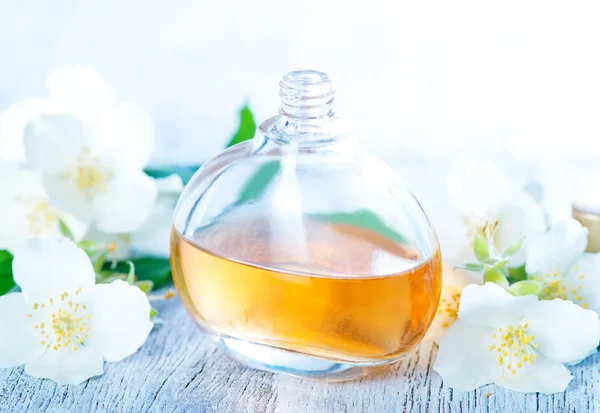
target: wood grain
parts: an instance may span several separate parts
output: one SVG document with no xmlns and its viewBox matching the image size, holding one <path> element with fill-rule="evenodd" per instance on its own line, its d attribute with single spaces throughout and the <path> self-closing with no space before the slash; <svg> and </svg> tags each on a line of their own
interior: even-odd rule
<svg viewBox="0 0 600 413">
<path fill-rule="evenodd" d="M 35 379 L 25 374 L 22 368 L 0 370 L 0 412 L 221 412 L 226 413 L 249 412 L 256 413 L 395 412 L 600 412 L 600 357 L 596 355 L 571 368 L 574 378 L 566 393 L 551 396 L 510 392 L 491 385 L 468 393 L 455 392 L 443 385 L 440 378 L 431 368 L 437 351 L 435 345 L 425 342 L 411 355 L 383 374 L 357 381 L 332 384 L 300 380 L 249 369 L 229 359 L 223 352 L 204 336 L 187 316 L 178 298 L 159 304 L 159 312 L 168 323 L 154 330 L 146 343 L 138 353 L 119 363 L 105 365 L 106 374 L 77 386 L 57 386 L 52 381 Z"/>
</svg>

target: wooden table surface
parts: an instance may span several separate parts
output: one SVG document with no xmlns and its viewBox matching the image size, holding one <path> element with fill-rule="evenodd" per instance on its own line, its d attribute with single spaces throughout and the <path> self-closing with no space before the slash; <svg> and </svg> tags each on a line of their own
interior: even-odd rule
<svg viewBox="0 0 600 413">
<path fill-rule="evenodd" d="M 59 386 L 48 380 L 36 379 L 25 374 L 21 368 L 0 371 L 0 412 L 221 412 L 225 413 L 248 412 L 292 413 L 359 412 L 377 413 L 384 412 L 600 412 L 600 358 L 597 354 L 571 369 L 574 379 L 565 393 L 553 395 L 521 394 L 501 389 L 491 385 L 469 393 L 455 392 L 443 385 L 441 378 L 431 369 L 438 349 L 430 342 L 423 343 L 416 351 L 383 374 L 355 381 L 331 384 L 301 380 L 250 369 L 230 360 L 223 351 L 206 338 L 186 314 L 178 298 L 157 304 L 166 325 L 155 328 L 142 348 L 134 355 L 119 363 L 105 365 L 105 374 L 76 386 Z"/>
</svg>

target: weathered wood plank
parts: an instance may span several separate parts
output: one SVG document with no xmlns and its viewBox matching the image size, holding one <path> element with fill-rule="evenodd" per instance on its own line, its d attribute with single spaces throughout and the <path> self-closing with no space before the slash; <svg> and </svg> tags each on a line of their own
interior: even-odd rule
<svg viewBox="0 0 600 413">
<path fill-rule="evenodd" d="M 106 365 L 106 375 L 88 381 L 78 386 L 57 386 L 50 381 L 35 379 L 24 374 L 22 368 L 0 371 L 0 412 L 222 412 L 226 413 L 249 412 L 287 413 L 366 412 L 600 412 L 600 356 L 594 356 L 572 369 L 575 379 L 566 393 L 550 396 L 531 394 L 524 395 L 489 386 L 470 393 L 454 392 L 443 385 L 439 377 L 431 368 L 437 350 L 432 343 L 424 343 L 410 356 L 391 369 L 379 375 L 354 382 L 328 383 L 304 381 L 284 376 L 277 376 L 246 368 L 229 359 L 209 340 L 204 337 L 188 317 L 177 299 L 160 304 L 161 315 L 168 323 L 153 331 L 148 341 L 138 353 L 120 363 Z"/>
<path fill-rule="evenodd" d="M 302 381 L 282 376 L 276 377 L 277 407 L 273 412 L 297 413 L 314 412 L 487 412 L 600 412 L 600 395 L 594 395 L 600 389 L 600 356 L 591 357 L 583 363 L 571 369 L 575 377 L 566 393 L 551 396 L 534 394 L 521 394 L 505 390 L 492 385 L 467 393 L 455 392 L 443 385 L 439 376 L 431 368 L 438 349 L 431 343 L 423 343 L 414 353 L 385 374 L 352 382 L 328 384 Z"/>
<path fill-rule="evenodd" d="M 57 386 L 52 381 L 35 379 L 23 373 L 23 369 L 0 370 L 0 411 L 13 412 L 37 411 L 60 412 L 203 412 L 266 411 L 273 398 L 273 375 L 246 368 L 229 359 L 209 340 L 205 339 L 184 311 L 177 298 L 158 305 L 159 310 L 168 323 L 152 332 L 150 338 L 138 353 L 117 364 L 105 364 L 105 374 L 98 378 L 94 378 L 78 386 Z"/>
</svg>

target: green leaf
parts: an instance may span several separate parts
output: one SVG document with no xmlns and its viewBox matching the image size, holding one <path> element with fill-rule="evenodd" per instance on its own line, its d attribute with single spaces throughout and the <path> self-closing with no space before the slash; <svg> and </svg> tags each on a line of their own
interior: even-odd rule
<svg viewBox="0 0 600 413">
<path fill-rule="evenodd" d="M 239 113 L 240 119 L 240 123 L 237 131 L 226 146 L 226 148 L 253 138 L 256 131 L 256 124 L 252 113 L 248 105 L 246 103 L 241 109 Z"/>
<path fill-rule="evenodd" d="M 492 268 L 497 269 L 503 269 L 507 264 L 509 260 L 508 258 L 504 258 L 504 259 L 497 261 L 489 266 Z"/>
<path fill-rule="evenodd" d="M 123 273 L 117 273 L 110 271 L 103 271 L 105 270 L 96 273 L 96 283 L 101 284 L 108 284 L 114 282 L 112 281 L 120 280 L 127 281 L 127 274 Z"/>
<path fill-rule="evenodd" d="M 508 271 L 508 278 L 511 283 L 515 283 L 519 281 L 522 281 L 527 279 L 527 273 L 525 269 L 525 265 L 522 266 L 517 268 L 509 268 Z"/>
<path fill-rule="evenodd" d="M 496 284 L 506 289 L 509 285 L 508 281 L 504 274 L 498 269 L 489 267 L 484 271 L 484 282 L 491 282 Z"/>
<path fill-rule="evenodd" d="M 516 296 L 529 295 L 536 295 L 536 296 L 540 293 L 541 289 L 541 284 L 536 281 L 530 280 L 523 280 L 525 281 L 520 281 L 513 284 L 508 288 L 509 292 Z"/>
<path fill-rule="evenodd" d="M 0 250 L 0 295 L 6 294 L 9 291 L 16 285 L 13 278 L 12 271 L 12 264 L 13 258 L 12 254 L 5 250 Z"/>
<path fill-rule="evenodd" d="M 199 169 L 201 165 L 190 165 L 186 166 L 170 165 L 165 165 L 163 166 L 155 166 L 149 167 L 144 169 L 144 172 L 149 176 L 153 178 L 165 178 L 173 174 L 176 174 L 180 176 L 184 185 L 189 181 L 195 172 Z"/>
<path fill-rule="evenodd" d="M 171 272 L 169 258 L 163 258 L 145 257 L 143 258 L 132 259 L 131 261 L 135 268 L 135 276 L 138 281 L 149 280 L 153 282 L 154 288 L 158 288 L 171 282 Z M 121 261 L 114 267 L 109 263 L 105 264 L 104 269 L 108 271 L 128 274 L 130 269 L 129 265 L 125 262 Z"/>
<path fill-rule="evenodd" d="M 478 261 L 485 263 L 489 258 L 489 248 L 488 241 L 479 235 L 475 235 L 474 246 L 474 253 Z"/>
<path fill-rule="evenodd" d="M 249 180 L 245 184 L 240 191 L 239 197 L 237 203 L 239 205 L 253 202 L 259 199 L 264 193 L 270 184 L 276 177 L 280 170 L 280 162 L 277 160 L 273 160 L 262 164 Z"/>
<path fill-rule="evenodd" d="M 62 219 L 59 219 L 58 222 L 59 228 L 61 235 L 69 239 L 74 242 L 75 238 L 71 231 L 66 224 Z"/>
<path fill-rule="evenodd" d="M 162 319 L 158 317 L 159 312 L 153 308 L 151 308 L 150 313 L 150 318 L 154 325 L 155 326 L 159 326 L 165 324 L 165 321 Z"/>
<path fill-rule="evenodd" d="M 84 240 L 77 243 L 77 246 L 85 251 L 88 256 L 93 257 L 100 253 L 106 252 L 106 242 L 101 242 L 88 240 Z"/>
<path fill-rule="evenodd" d="M 174 165 L 166 165 L 162 166 L 154 166 L 145 168 L 144 171 L 147 175 L 153 178 L 164 178 L 174 174 L 180 175 L 184 185 L 187 184 L 195 172 L 199 169 L 201 165 L 190 165 L 186 166 Z M 238 129 L 234 135 L 225 147 L 227 148 L 241 142 L 252 139 L 256 130 L 256 124 L 252 112 L 247 104 L 240 109 L 239 115 L 240 121 Z"/>
<path fill-rule="evenodd" d="M 517 241 L 512 244 L 504 251 L 502 255 L 504 258 L 508 258 L 512 257 L 518 253 L 521 248 L 523 244 L 524 238 L 521 238 L 521 239 Z"/>
<path fill-rule="evenodd" d="M 334 223 L 338 223 L 356 226 L 374 231 L 400 244 L 409 244 L 406 238 L 391 228 L 378 216 L 370 210 L 359 210 L 354 212 L 345 212 L 329 213 L 311 214 L 311 217 L 322 220 L 326 220 Z"/>
<path fill-rule="evenodd" d="M 144 280 L 142 281 L 138 281 L 134 284 L 139 288 L 146 294 L 148 294 L 152 291 L 154 283 L 150 280 Z"/>
<path fill-rule="evenodd" d="M 134 263 L 131 261 L 126 261 L 126 263 L 129 267 L 129 271 L 126 278 L 127 282 L 131 285 L 133 285 L 135 281 L 135 273 L 136 269 Z"/>
<path fill-rule="evenodd" d="M 481 271 L 484 269 L 484 265 L 479 263 L 468 263 L 461 265 L 457 265 L 456 268 L 458 268 L 470 271 L 474 271 L 476 272 Z"/>
<path fill-rule="evenodd" d="M 97 273 L 101 271 L 106 261 L 106 259 L 109 253 L 109 251 L 105 251 L 98 255 L 93 264 L 94 270 Z"/>
</svg>

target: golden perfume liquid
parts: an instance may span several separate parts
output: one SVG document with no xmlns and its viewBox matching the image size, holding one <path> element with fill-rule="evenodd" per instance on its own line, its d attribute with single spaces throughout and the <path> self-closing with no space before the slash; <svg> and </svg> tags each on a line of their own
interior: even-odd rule
<svg viewBox="0 0 600 413">
<path fill-rule="evenodd" d="M 391 240 L 374 231 L 350 225 L 329 222 L 304 215 L 302 222 L 302 240 L 295 243 L 293 235 L 284 239 L 278 239 L 275 224 L 266 218 L 248 216 L 238 219 L 224 219 L 206 228 L 198 230 L 188 239 L 173 229 L 171 259 L 174 279 L 183 302 L 189 312 L 201 326 L 216 334 L 329 360 L 358 364 L 383 362 L 398 358 L 413 348 L 421 340 L 436 312 L 441 286 L 441 261 L 439 250 L 425 260 L 415 249 Z"/>
</svg>

